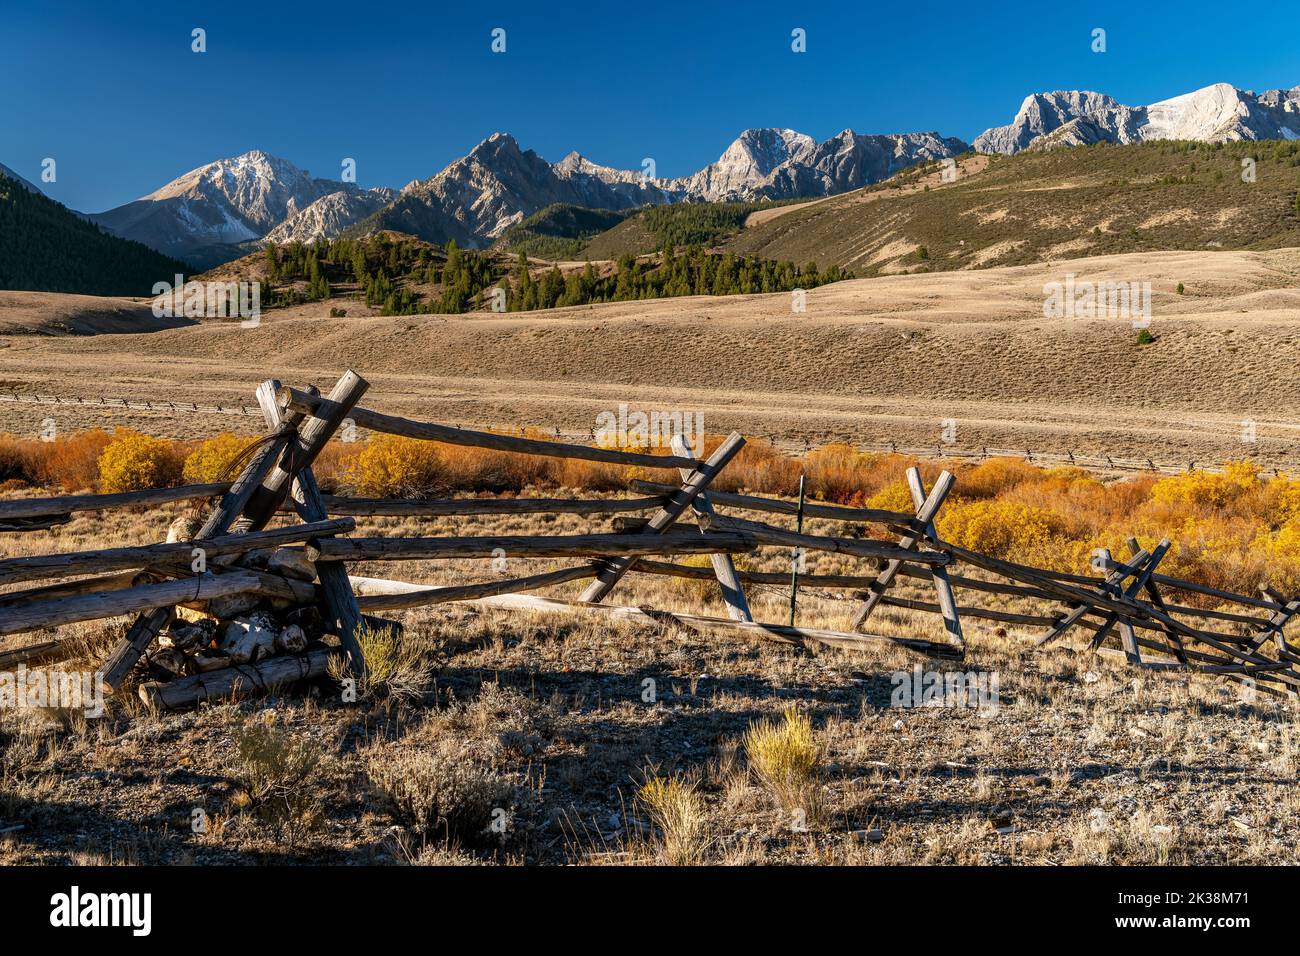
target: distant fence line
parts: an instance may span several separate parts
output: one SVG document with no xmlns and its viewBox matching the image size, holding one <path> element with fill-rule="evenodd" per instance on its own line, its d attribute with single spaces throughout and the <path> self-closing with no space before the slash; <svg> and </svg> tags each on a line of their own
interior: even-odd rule
<svg viewBox="0 0 1300 956">
<path fill-rule="evenodd" d="M 855 449 L 876 453 L 891 453 L 922 459 L 940 459 L 978 461 L 994 458 L 1017 458 L 1027 462 L 1117 471 L 1174 474 L 1195 470 L 1211 473 L 1222 473 L 1221 465 L 1202 465 L 1193 460 L 1181 463 L 1111 456 L 1039 451 L 1026 448 L 960 448 L 943 444 L 906 446 L 890 442 L 851 443 Z M 99 397 L 95 398 L 0 392 L 0 403 L 43 406 L 82 407 L 97 409 L 146 411 L 176 414 L 211 414 L 262 419 L 259 407 Z M 554 428 L 555 438 L 587 438 L 594 441 L 595 431 L 568 431 Z M 780 439 L 770 435 L 765 438 L 774 446 L 797 450 L 801 443 L 795 439 Z M 813 447 L 804 439 L 802 446 L 805 452 Z M 1271 467 L 1272 474 L 1279 474 L 1279 468 Z M 1243 455 L 1242 459 L 1249 460 L 1253 456 Z"/>
<path fill-rule="evenodd" d="M 92 398 L 13 393 L 0 393 L 0 402 L 28 405 L 53 406 L 66 406 L 182 413 L 219 414 L 232 416 L 261 418 L 261 411 L 258 407 L 213 405 L 170 401 L 133 401 L 106 397 Z"/>
</svg>

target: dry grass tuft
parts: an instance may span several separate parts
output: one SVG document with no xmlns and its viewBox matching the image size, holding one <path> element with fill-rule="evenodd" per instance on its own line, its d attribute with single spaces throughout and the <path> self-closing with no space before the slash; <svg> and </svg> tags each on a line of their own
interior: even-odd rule
<svg viewBox="0 0 1300 956">
<path fill-rule="evenodd" d="M 417 700 L 426 693 L 432 680 L 433 667 L 429 659 L 432 644 L 418 632 L 406 632 L 399 636 L 395 628 L 372 627 L 364 620 L 355 632 L 366 664 L 366 677 L 359 689 L 360 697 Z M 347 664 L 338 658 L 330 660 L 329 675 L 338 682 L 352 676 Z"/>
<path fill-rule="evenodd" d="M 744 736 L 744 746 L 749 765 L 763 783 L 771 792 L 781 808 L 806 823 L 819 822 L 822 818 L 823 803 L 821 793 L 820 771 L 825 755 L 825 749 L 817 739 L 810 718 L 792 705 L 785 710 L 781 721 L 763 720 L 752 724 Z"/>
<path fill-rule="evenodd" d="M 652 776 L 639 790 L 638 797 L 656 827 L 658 856 L 666 864 L 676 866 L 700 865 L 704 863 L 712 842 L 705 803 L 695 784 L 678 777 L 667 778 Z"/>
</svg>

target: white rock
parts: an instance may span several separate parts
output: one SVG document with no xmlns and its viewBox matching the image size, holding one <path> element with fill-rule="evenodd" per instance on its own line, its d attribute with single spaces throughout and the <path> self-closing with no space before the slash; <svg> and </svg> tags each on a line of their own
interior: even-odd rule
<svg viewBox="0 0 1300 956">
<path fill-rule="evenodd" d="M 231 658 L 223 652 L 218 651 L 214 652 L 200 651 L 191 658 L 196 670 L 202 673 L 230 667 L 233 662 Z"/>
<path fill-rule="evenodd" d="M 233 663 L 246 663 L 255 662 L 262 657 L 269 656 L 274 650 L 278 630 L 271 618 L 261 614 L 255 614 L 244 617 L 236 617 L 226 622 L 222 627 L 218 641 L 218 648 L 227 654 Z"/>
</svg>

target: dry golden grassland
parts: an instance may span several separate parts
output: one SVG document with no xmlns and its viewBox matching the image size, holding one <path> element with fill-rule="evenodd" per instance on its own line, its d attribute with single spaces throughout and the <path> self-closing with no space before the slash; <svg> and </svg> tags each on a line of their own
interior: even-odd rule
<svg viewBox="0 0 1300 956">
<path fill-rule="evenodd" d="M 1032 653 L 1032 633 L 967 620 L 968 655 L 963 663 L 928 661 L 885 644 L 863 652 L 813 650 L 584 615 L 541 615 L 455 604 L 387 614 L 406 627 L 401 642 L 366 635 L 373 675 L 359 702 L 344 703 L 332 681 L 265 699 L 157 716 L 124 694 L 100 720 L 64 713 L 0 713 L 0 832 L 0 862 L 641 863 L 1295 863 L 1300 799 L 1293 703 L 1245 696 L 1235 685 L 1184 674 L 1135 672 L 1066 645 Z M 962 469 L 940 533 L 984 549 L 1041 562 L 1060 544 L 1086 545 L 1131 532 L 1175 536 L 1179 572 L 1243 585 L 1291 532 L 1292 482 L 1263 480 L 1248 470 L 1106 484 L 1086 475 L 1001 461 Z M 607 494 L 621 487 L 613 472 L 472 451 L 378 443 L 332 447 L 321 477 L 335 491 L 451 494 L 470 486 L 523 494 Z M 901 461 L 829 447 L 799 462 L 754 445 L 729 467 L 724 486 L 783 493 L 802 467 L 817 494 L 829 500 L 901 507 Z M 49 533 L 0 536 L 0 551 L 9 555 L 158 541 L 186 505 L 80 515 Z M 605 520 L 563 515 L 359 519 L 361 534 L 565 534 L 607 528 Z M 895 677 L 917 666 L 998 676 L 996 707 L 894 707 Z M 632 573 L 612 595 L 616 603 L 722 615 L 715 585 Z M 125 434 L 138 456 L 97 438 L 107 478 L 151 467 L 196 477 L 199 464 L 221 470 L 217 446 L 162 450 Z M 483 561 L 356 564 L 353 573 L 443 584 L 485 580 L 494 574 Z M 856 603 L 844 592 L 800 590 L 799 624 L 847 630 Z M 61 668 L 93 667 L 129 623 L 122 620 L 62 628 L 84 650 Z M 941 639 L 938 617 L 885 606 L 869 622 L 872 632 Z M 783 622 L 789 612 L 785 588 L 752 587 L 749 595 L 757 620 Z M 13 442 L 7 454 L 27 463 L 62 453 L 83 469 L 89 453 Z M 808 573 L 864 573 L 862 564 L 839 554 L 808 555 Z M 740 560 L 751 570 L 789 571 L 789 553 L 768 548 Z M 558 567 L 559 561 L 511 559 L 511 576 Z M 928 600 L 930 591 L 909 580 L 896 593 Z M 813 519 L 812 533 L 844 533 L 844 527 Z M 579 584 L 543 593 L 574 598 Z M 6 639 L 5 649 L 49 634 Z M 1005 598 L 1002 610 L 1031 609 Z"/>
<path fill-rule="evenodd" d="M 254 330 L 219 321 L 137 334 L 58 335 L 74 305 L 49 293 L 11 293 L 35 299 L 24 314 L 49 316 L 49 323 L 0 329 L 0 393 L 252 406 L 256 384 L 268 377 L 327 386 L 352 367 L 372 384 L 363 404 L 388 413 L 473 427 L 502 423 L 529 424 L 586 436 L 599 413 L 620 406 L 700 411 L 712 431 L 769 437 L 796 449 L 838 441 L 934 446 L 947 419 L 957 422 L 956 445 L 1202 463 L 1249 455 L 1272 466 L 1293 463 L 1300 391 L 1291 371 L 1300 341 L 1300 251 L 1291 250 L 1138 252 L 1015 266 L 837 282 L 808 292 L 805 312 L 794 313 L 790 294 L 685 297 L 492 316 L 331 317 L 327 301 L 268 313 Z M 47 417 L 63 432 L 127 424 L 155 434 L 192 438 L 227 430 L 254 432 L 261 418 L 0 402 L 0 429 L 35 438 Z M 1069 274 L 1081 282 L 1151 282 L 1153 342 L 1142 344 L 1129 319 L 1046 319 L 1044 288 Z M 1243 420 L 1254 423 L 1255 444 L 1242 445 Z"/>
</svg>

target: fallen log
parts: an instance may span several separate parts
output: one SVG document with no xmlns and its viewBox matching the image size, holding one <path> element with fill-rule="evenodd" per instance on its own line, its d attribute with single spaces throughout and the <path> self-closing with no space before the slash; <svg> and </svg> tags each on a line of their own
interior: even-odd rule
<svg viewBox="0 0 1300 956">
<path fill-rule="evenodd" d="M 751 536 L 737 533 L 632 535 L 602 534 L 559 536 L 503 536 L 419 538 L 368 538 L 326 539 L 309 543 L 306 549 L 307 559 L 314 561 L 417 560 L 506 557 L 633 556 L 659 554 L 699 554 L 752 551 L 757 544 Z"/>
<path fill-rule="evenodd" d="M 256 664 L 238 665 L 185 677 L 166 683 L 149 682 L 139 686 L 139 696 L 147 705 L 158 710 L 170 710 L 195 705 L 212 700 L 234 700 L 266 692 L 299 681 L 318 678 L 327 675 L 331 658 L 343 655 L 338 648 L 319 648 L 300 655 L 273 657 Z"/>
</svg>

